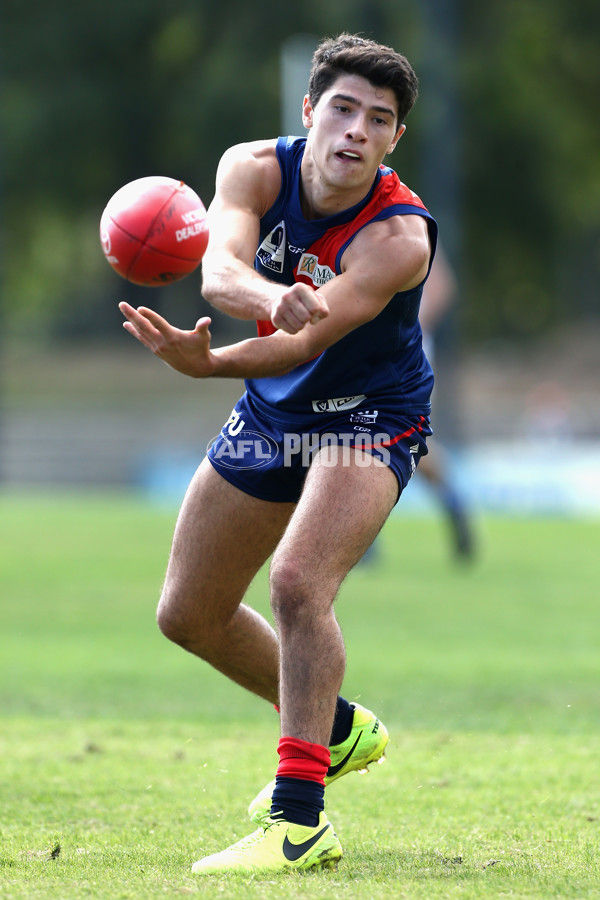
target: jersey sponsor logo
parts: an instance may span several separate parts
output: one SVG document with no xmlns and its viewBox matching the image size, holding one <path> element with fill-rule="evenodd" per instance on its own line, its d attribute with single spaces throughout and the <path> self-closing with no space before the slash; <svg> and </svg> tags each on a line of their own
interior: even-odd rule
<svg viewBox="0 0 600 900">
<path fill-rule="evenodd" d="M 286 231 L 285 222 L 283 219 L 264 239 L 258 249 L 256 255 L 264 267 L 272 271 L 280 273 L 283 273 L 286 243 Z"/>
<path fill-rule="evenodd" d="M 362 394 L 353 396 L 337 398 L 332 398 L 325 400 L 313 400 L 312 405 L 313 411 L 318 413 L 342 411 L 354 408 L 367 398 Z"/>
<path fill-rule="evenodd" d="M 297 274 L 306 276 L 318 287 L 322 286 L 335 277 L 335 272 L 328 266 L 319 264 L 318 257 L 310 253 L 303 253 L 298 264 Z"/>
</svg>

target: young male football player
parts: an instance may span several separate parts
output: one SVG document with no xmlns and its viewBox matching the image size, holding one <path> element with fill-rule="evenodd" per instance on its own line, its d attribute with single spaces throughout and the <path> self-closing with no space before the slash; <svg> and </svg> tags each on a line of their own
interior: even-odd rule
<svg viewBox="0 0 600 900">
<path fill-rule="evenodd" d="M 383 756 L 388 734 L 374 714 L 339 697 L 345 666 L 345 647 L 332 606 L 341 583 L 377 535 L 426 450 L 433 376 L 422 349 L 418 317 L 420 297 L 436 249 L 436 224 L 417 196 L 383 162 L 405 131 L 404 121 L 417 96 L 417 79 L 407 60 L 392 49 L 350 34 L 323 41 L 315 53 L 302 115 L 308 138 L 290 137 L 238 145 L 225 152 L 217 172 L 216 194 L 209 210 L 210 241 L 203 263 L 203 295 L 209 303 L 234 317 L 258 320 L 258 337 L 212 350 L 208 318 L 201 318 L 193 331 L 180 331 L 151 310 L 121 304 L 126 329 L 172 368 L 194 378 L 244 377 L 247 388 L 191 482 L 178 519 L 157 618 L 167 636 L 241 685 L 280 707 L 279 764 L 275 778 L 249 806 L 258 830 L 233 846 L 197 861 L 192 870 L 199 874 L 334 866 L 342 856 L 341 845 L 324 811 L 324 785 Z M 270 593 L 276 631 L 242 601 L 251 579 L 271 554 Z"/>
</svg>

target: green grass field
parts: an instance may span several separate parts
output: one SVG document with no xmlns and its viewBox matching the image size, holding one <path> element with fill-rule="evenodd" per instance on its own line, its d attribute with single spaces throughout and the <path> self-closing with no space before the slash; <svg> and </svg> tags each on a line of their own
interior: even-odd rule
<svg viewBox="0 0 600 900">
<path fill-rule="evenodd" d="M 434 518 L 392 517 L 381 536 L 376 563 L 359 567 L 345 583 L 337 608 L 349 651 L 345 695 L 379 711 L 392 735 L 386 763 L 364 777 L 350 775 L 328 789 L 326 806 L 346 852 L 338 871 L 241 879 L 237 877 L 198 879 L 189 873 L 192 861 L 249 833 L 246 804 L 274 773 L 278 722 L 274 711 L 164 640 L 154 626 L 154 613 L 176 512 L 129 496 L 59 495 L 44 498 L 6 493 L 0 495 L 0 896 L 14 898 L 156 898 L 192 895 L 231 898 L 404 898 L 600 898 L 600 621 L 598 579 L 599 522 L 487 518 L 480 522 L 480 557 L 474 566 L 457 566 L 450 558 L 443 523 Z M 267 612 L 265 572 L 252 586 L 251 603 Z"/>
</svg>

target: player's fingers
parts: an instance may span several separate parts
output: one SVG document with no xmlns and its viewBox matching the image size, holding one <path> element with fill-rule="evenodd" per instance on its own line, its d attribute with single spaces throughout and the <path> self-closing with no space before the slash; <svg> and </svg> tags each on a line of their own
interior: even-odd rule
<svg viewBox="0 0 600 900">
<path fill-rule="evenodd" d="M 154 352 L 154 342 L 151 340 L 131 322 L 127 320 L 123 324 L 124 329 L 146 347 Z"/>
<path fill-rule="evenodd" d="M 119 305 L 120 310 L 129 322 L 136 327 L 138 331 L 150 331 L 150 324 L 149 317 L 143 314 L 143 308 L 136 309 L 125 302 L 121 302 Z"/>
<path fill-rule="evenodd" d="M 152 309 L 141 306 L 137 308 L 138 314 L 151 324 L 158 331 L 162 334 L 164 334 L 172 329 L 172 326 L 161 316 Z"/>
<path fill-rule="evenodd" d="M 201 317 L 197 322 L 194 330 L 198 333 L 202 331 L 207 331 L 210 326 L 212 321 L 210 317 Z"/>
<path fill-rule="evenodd" d="M 290 310 L 288 310 L 284 313 L 280 313 L 272 317 L 273 324 L 279 329 L 291 335 L 295 334 L 303 328 L 308 320 L 302 320 Z"/>
<path fill-rule="evenodd" d="M 310 315 L 310 322 L 313 324 L 325 318 L 329 315 L 329 308 L 325 299 L 316 292 L 307 298 L 306 305 Z"/>
<path fill-rule="evenodd" d="M 308 314 L 305 308 L 301 305 L 290 301 L 290 299 L 286 298 L 281 300 L 272 311 L 271 321 L 275 327 L 284 331 L 290 334 L 294 334 L 302 328 L 308 320 Z M 302 318 L 303 312 L 306 318 Z"/>
</svg>

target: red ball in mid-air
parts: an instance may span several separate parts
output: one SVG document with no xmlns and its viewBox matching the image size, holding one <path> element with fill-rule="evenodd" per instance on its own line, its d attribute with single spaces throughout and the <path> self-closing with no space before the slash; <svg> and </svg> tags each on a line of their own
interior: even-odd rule
<svg viewBox="0 0 600 900">
<path fill-rule="evenodd" d="M 101 217 L 100 236 L 103 252 L 108 262 L 118 274 L 135 284 L 145 286 L 161 286 L 184 278 L 198 266 L 204 254 L 208 241 L 208 230 L 205 207 L 197 194 L 183 182 L 164 176 L 149 176 L 132 181 L 118 190 L 109 201 Z"/>
</svg>

